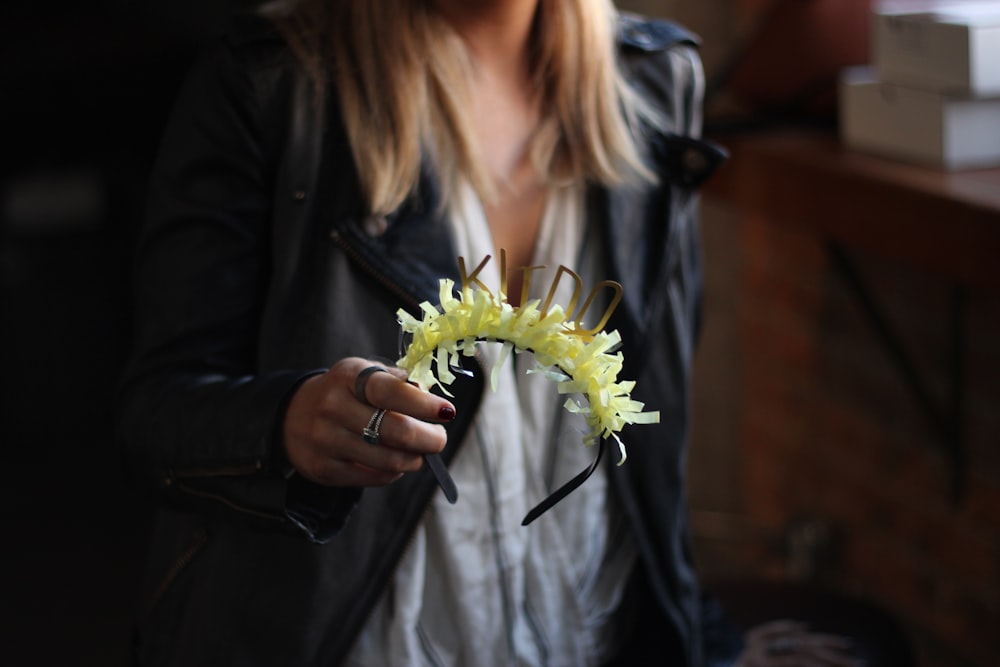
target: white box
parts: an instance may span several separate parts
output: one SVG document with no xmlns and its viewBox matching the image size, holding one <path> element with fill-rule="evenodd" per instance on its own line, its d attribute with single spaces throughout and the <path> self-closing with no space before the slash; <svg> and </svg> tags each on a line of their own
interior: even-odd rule
<svg viewBox="0 0 1000 667">
<path fill-rule="evenodd" d="M 881 82 L 871 67 L 855 67 L 842 70 L 839 97 L 840 130 L 842 141 L 849 147 L 911 162 L 948 169 L 958 169 L 1000 166 L 1000 98 L 963 98 Z"/>
<path fill-rule="evenodd" d="M 872 61 L 882 81 L 959 95 L 984 96 L 1000 95 L 1000 0 L 966 0 L 962 2 L 942 0 L 901 1 L 896 0 L 874 4 L 872 12 Z"/>
</svg>

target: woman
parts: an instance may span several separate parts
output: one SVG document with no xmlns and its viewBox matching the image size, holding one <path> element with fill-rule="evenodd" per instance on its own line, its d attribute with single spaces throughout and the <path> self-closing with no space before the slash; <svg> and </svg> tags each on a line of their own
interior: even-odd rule
<svg viewBox="0 0 1000 667">
<path fill-rule="evenodd" d="M 137 342 L 124 387 L 120 432 L 132 462 L 166 493 L 151 546 L 147 602 L 137 632 L 137 659 L 153 665 L 641 664 L 644 655 L 668 664 L 705 664 L 704 611 L 688 551 L 683 475 L 690 362 L 698 324 L 699 278 L 694 190 L 719 161 L 718 153 L 698 140 L 702 79 L 691 36 L 670 24 L 617 15 L 605 0 L 305 0 L 270 7 L 266 19 L 244 21 L 194 69 L 179 99 L 151 183 L 148 214 L 137 257 Z M 420 391 L 387 361 L 399 355 L 396 310 L 436 301 L 441 277 L 460 278 L 457 258 L 496 257 L 503 249 L 509 267 L 572 266 L 589 285 L 613 278 L 625 291 L 609 326 L 622 333 L 626 377 L 637 380 L 634 398 L 661 412 L 661 422 L 626 431 L 630 460 L 622 467 L 600 467 L 584 487 L 527 528 L 519 525 L 524 512 L 589 461 L 554 393 L 525 378 L 522 354 L 504 363 L 497 392 L 484 390 L 484 377 L 500 359 L 488 344 L 450 387 L 452 400 Z M 506 276 L 510 302 L 533 297 L 541 281 L 515 269 Z M 438 490 L 438 455 L 449 464 L 459 496 L 454 506 Z M 495 288 L 501 280 L 493 262 L 479 276 Z M 721 641 L 724 659 L 738 646 Z"/>
</svg>

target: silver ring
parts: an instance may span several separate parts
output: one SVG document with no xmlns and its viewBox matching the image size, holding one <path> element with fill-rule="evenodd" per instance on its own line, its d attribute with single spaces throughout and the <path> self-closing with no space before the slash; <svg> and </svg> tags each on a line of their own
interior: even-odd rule
<svg viewBox="0 0 1000 667">
<path fill-rule="evenodd" d="M 367 426 L 363 430 L 363 437 L 366 442 L 373 445 L 377 444 L 380 437 L 379 430 L 383 419 L 387 410 L 379 408 L 372 416 L 369 421 Z"/>
<path fill-rule="evenodd" d="M 373 365 L 365 368 L 357 376 L 354 387 L 354 392 L 357 399 L 363 403 L 370 406 L 373 405 L 366 399 L 365 388 L 368 380 L 373 373 L 378 372 L 389 372 L 386 368 L 382 366 Z"/>
</svg>

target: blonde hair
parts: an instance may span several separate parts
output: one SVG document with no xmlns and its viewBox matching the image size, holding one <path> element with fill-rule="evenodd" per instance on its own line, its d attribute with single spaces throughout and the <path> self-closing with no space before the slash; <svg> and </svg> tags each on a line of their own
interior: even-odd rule
<svg viewBox="0 0 1000 667">
<path fill-rule="evenodd" d="M 472 124 L 468 113 L 470 59 L 462 40 L 427 0 L 288 0 L 270 5 L 263 12 L 275 21 L 321 90 L 332 80 L 370 214 L 383 215 L 395 210 L 417 187 L 422 159 L 427 157 L 441 183 L 443 203 L 447 203 L 460 177 L 466 178 L 487 202 L 495 197 L 498 185 L 479 158 Z M 547 182 L 587 181 L 610 185 L 655 178 L 643 163 L 637 145 L 640 120 L 655 122 L 656 114 L 635 95 L 618 69 L 615 41 L 616 12 L 610 0 L 541 0 L 533 29 L 531 58 L 543 119 L 531 143 L 532 165 Z"/>
</svg>

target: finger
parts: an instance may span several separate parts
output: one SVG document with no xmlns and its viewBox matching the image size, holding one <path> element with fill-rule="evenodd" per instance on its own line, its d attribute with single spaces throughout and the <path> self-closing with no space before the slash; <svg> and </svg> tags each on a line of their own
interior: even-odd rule
<svg viewBox="0 0 1000 667">
<path fill-rule="evenodd" d="M 423 423 L 404 416 L 387 413 L 382 426 L 378 443 L 370 444 L 364 440 L 362 433 L 364 426 L 349 428 L 333 419 L 320 420 L 308 437 L 309 446 L 300 449 L 294 464 L 298 470 L 314 481 L 326 481 L 332 479 L 326 467 L 331 462 L 362 466 L 391 476 L 421 470 L 424 454 L 439 452 L 445 447 L 447 437 L 442 426 Z M 396 419 L 404 419 L 416 425 L 414 431 L 426 432 L 420 435 L 400 435 L 395 423 Z M 371 415 L 356 420 L 366 426 Z M 347 481 L 337 481 L 343 485 L 352 485 Z M 384 482 L 376 480 L 371 485 L 377 485 Z M 352 480 L 357 476 L 351 475 Z"/>
<path fill-rule="evenodd" d="M 441 425 L 428 423 L 397 413 L 386 411 L 378 428 L 378 439 L 376 443 L 368 443 L 362 435 L 378 411 L 355 402 L 349 404 L 341 404 L 324 419 L 319 421 L 315 430 L 310 434 L 314 455 L 321 459 L 355 463 L 377 470 L 394 474 L 417 471 L 422 467 L 424 455 L 440 453 L 447 443 L 447 433 Z"/>
<path fill-rule="evenodd" d="M 372 405 L 426 421 L 447 422 L 455 418 L 455 407 L 450 401 L 421 390 L 410 384 L 394 373 L 374 373 L 368 380 L 365 391 L 367 399 Z"/>
<path fill-rule="evenodd" d="M 753 664 L 763 667 L 858 667 L 858 661 L 844 656 L 829 657 L 808 652 L 799 652 L 790 654 L 777 656 L 766 655 Z"/>
<path fill-rule="evenodd" d="M 447 443 L 447 433 L 443 426 L 422 421 L 397 412 L 388 411 L 383 418 L 379 433 L 378 446 L 395 449 L 412 454 L 422 455 L 440 453 Z M 370 448 L 371 444 L 364 442 Z"/>
<path fill-rule="evenodd" d="M 747 645 L 754 660 L 752 664 L 759 664 L 763 667 L 857 667 L 858 661 L 852 651 L 853 643 L 850 639 L 840 636 L 824 634 L 794 632 L 777 635 L 771 634 L 771 639 L 764 641 L 757 638 L 753 644 Z"/>
<path fill-rule="evenodd" d="M 854 643 L 846 637 L 822 634 L 809 634 L 801 641 L 800 653 L 809 656 L 825 667 L 856 667 L 859 662 L 854 652 Z"/>
<path fill-rule="evenodd" d="M 333 423 L 340 424 L 346 433 L 356 437 L 348 438 L 356 445 L 361 445 L 361 449 L 370 448 L 375 444 L 421 455 L 439 453 L 447 443 L 447 433 L 440 424 L 426 422 L 399 412 L 362 405 L 356 402 L 350 402 L 339 406 L 330 416 Z M 378 443 L 368 443 L 362 436 L 367 428 L 377 427 L 378 435 Z M 372 423 L 380 410 L 385 410 L 379 425 Z M 356 438 L 362 438 L 359 443 Z"/>
<path fill-rule="evenodd" d="M 857 667 L 861 662 L 855 654 L 841 650 L 817 649 L 813 654 L 820 664 L 826 667 Z"/>
<path fill-rule="evenodd" d="M 803 633 L 796 635 L 791 635 L 787 637 L 794 642 L 796 652 L 822 658 L 827 661 L 834 659 L 845 660 L 851 665 L 851 651 L 855 648 L 852 640 L 844 636 L 821 633 Z"/>
<path fill-rule="evenodd" d="M 326 485 L 353 487 L 376 487 L 385 486 L 401 478 L 403 473 L 374 469 L 344 460 L 328 459 L 322 459 L 314 469 L 306 476 L 315 482 Z"/>
<path fill-rule="evenodd" d="M 779 619 L 761 624 L 751 629 L 746 633 L 748 643 L 754 641 L 770 641 L 786 635 L 803 633 L 807 629 L 807 625 L 803 623 L 786 619 Z"/>
<path fill-rule="evenodd" d="M 423 466 L 423 456 L 441 452 L 447 443 L 447 434 L 442 426 L 423 422 L 401 414 L 386 411 L 382 417 L 381 424 L 377 427 L 378 437 L 376 442 L 369 442 L 364 436 L 364 431 L 379 413 L 375 412 L 356 422 L 365 424 L 353 430 L 340 428 L 336 440 L 331 442 L 327 452 L 330 458 L 360 464 L 373 469 L 394 473 L 415 472 Z"/>
<path fill-rule="evenodd" d="M 850 638 L 839 635 L 824 633 L 808 633 L 803 636 L 802 641 L 805 644 L 817 648 L 823 648 L 837 650 L 849 650 L 854 647 L 854 643 Z"/>
<path fill-rule="evenodd" d="M 390 364 L 387 364 L 385 367 L 387 372 L 403 381 L 407 381 L 409 376 L 408 372 L 406 370 Z"/>
<path fill-rule="evenodd" d="M 355 437 L 351 442 L 340 449 L 337 457 L 332 460 L 345 462 L 390 475 L 399 475 L 420 470 L 423 464 L 423 454 L 408 452 L 382 445 L 380 440 L 379 444 L 373 445 L 366 442 L 359 437 Z"/>
<path fill-rule="evenodd" d="M 343 465 L 354 466 L 377 472 L 384 477 L 368 481 L 364 485 L 377 485 L 387 483 L 402 474 L 420 470 L 423 465 L 424 451 L 408 451 L 386 445 L 381 432 L 378 442 L 374 444 L 367 442 L 360 433 L 339 426 L 334 428 L 330 438 L 318 443 L 313 451 L 314 455 L 310 462 L 316 474 L 328 479 L 331 474 L 339 475 L 344 473 Z M 432 450 L 443 449 L 446 437 L 443 433 L 443 428 L 437 426 L 442 432 L 440 446 L 432 445 L 419 445 L 424 449 Z M 360 476 L 355 472 L 348 476 L 351 480 L 355 480 Z M 337 483 L 349 485 L 345 480 Z M 422 424 L 423 426 L 433 428 L 432 425 Z M 328 470 L 329 466 L 333 466 L 332 472 Z"/>
</svg>

